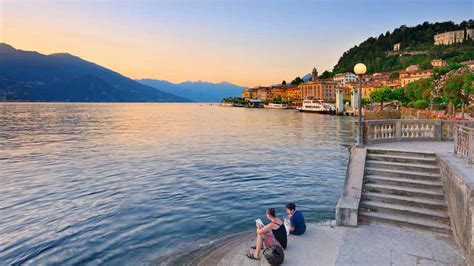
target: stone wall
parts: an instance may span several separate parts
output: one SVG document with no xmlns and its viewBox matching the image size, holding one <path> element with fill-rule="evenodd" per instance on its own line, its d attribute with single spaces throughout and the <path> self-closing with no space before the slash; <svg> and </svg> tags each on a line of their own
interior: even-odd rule
<svg viewBox="0 0 474 266">
<path fill-rule="evenodd" d="M 451 163 L 448 162 L 449 158 L 444 158 L 438 155 L 438 162 L 440 169 L 444 186 L 453 232 L 453 235 L 456 241 L 469 261 L 470 265 L 474 265 L 474 215 L 474 180 L 468 180 L 470 179 L 474 179 L 472 176 L 466 176 L 456 171 Z"/>
<path fill-rule="evenodd" d="M 431 113 L 421 109 L 409 108 L 402 108 L 401 111 L 401 119 L 437 119 L 437 114 L 433 112 L 431 112 Z"/>
<path fill-rule="evenodd" d="M 339 226 L 350 226 L 357 227 L 358 223 L 358 210 L 361 197 L 366 157 L 367 150 L 364 148 L 359 148 L 355 146 L 352 146 L 350 152 L 350 156 L 347 168 L 345 181 L 342 195 L 336 206 L 336 224 Z"/>
</svg>

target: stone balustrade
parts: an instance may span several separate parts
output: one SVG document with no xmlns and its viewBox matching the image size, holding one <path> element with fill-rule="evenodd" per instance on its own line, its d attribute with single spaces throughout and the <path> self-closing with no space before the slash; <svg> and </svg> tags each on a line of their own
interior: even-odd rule
<svg viewBox="0 0 474 266">
<path fill-rule="evenodd" d="M 465 159 L 470 163 L 474 163 L 474 127 L 470 127 L 465 125 L 456 124 L 454 127 L 454 153 L 459 156 Z"/>
<path fill-rule="evenodd" d="M 474 122 L 464 121 L 436 120 L 423 119 L 415 120 L 391 119 L 393 120 L 374 120 L 364 121 L 364 143 L 368 144 L 403 141 L 436 141 L 453 140 L 454 138 L 455 125 L 465 125 L 474 126 Z"/>
</svg>

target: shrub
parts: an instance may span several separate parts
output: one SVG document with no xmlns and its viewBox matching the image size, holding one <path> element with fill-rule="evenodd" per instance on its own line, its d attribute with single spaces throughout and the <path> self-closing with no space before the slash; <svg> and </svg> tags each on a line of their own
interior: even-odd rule
<svg viewBox="0 0 474 266">
<path fill-rule="evenodd" d="M 413 107 L 417 109 L 424 109 L 428 108 L 429 104 L 429 102 L 425 100 L 416 100 L 418 101 L 414 101 L 409 103 L 408 104 L 409 107 Z"/>
</svg>

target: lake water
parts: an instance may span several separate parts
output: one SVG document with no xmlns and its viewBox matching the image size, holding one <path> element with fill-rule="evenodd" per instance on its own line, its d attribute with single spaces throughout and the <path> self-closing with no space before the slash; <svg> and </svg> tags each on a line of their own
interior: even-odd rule
<svg viewBox="0 0 474 266">
<path fill-rule="evenodd" d="M 205 104 L 0 104 L 0 264 L 83 264 L 132 265 L 163 261 L 169 253 L 204 244 L 217 237 L 253 228 L 255 218 L 265 218 L 265 209 L 277 206 L 277 214 L 282 215 L 287 201 L 294 201 L 310 222 L 333 219 L 335 207 L 343 185 L 348 157 L 348 145 L 354 142 L 353 118 L 301 113 L 295 111 L 234 108 L 226 108 Z"/>
</svg>

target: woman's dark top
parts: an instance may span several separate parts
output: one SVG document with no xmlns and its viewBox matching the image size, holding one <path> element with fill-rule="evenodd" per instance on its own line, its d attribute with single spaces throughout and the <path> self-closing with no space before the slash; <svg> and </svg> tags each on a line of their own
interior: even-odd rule
<svg viewBox="0 0 474 266">
<path fill-rule="evenodd" d="M 280 226 L 275 230 L 272 229 L 273 234 L 282 247 L 282 248 L 286 249 L 287 245 L 287 233 L 284 225 L 273 222 L 275 224 Z"/>
</svg>

